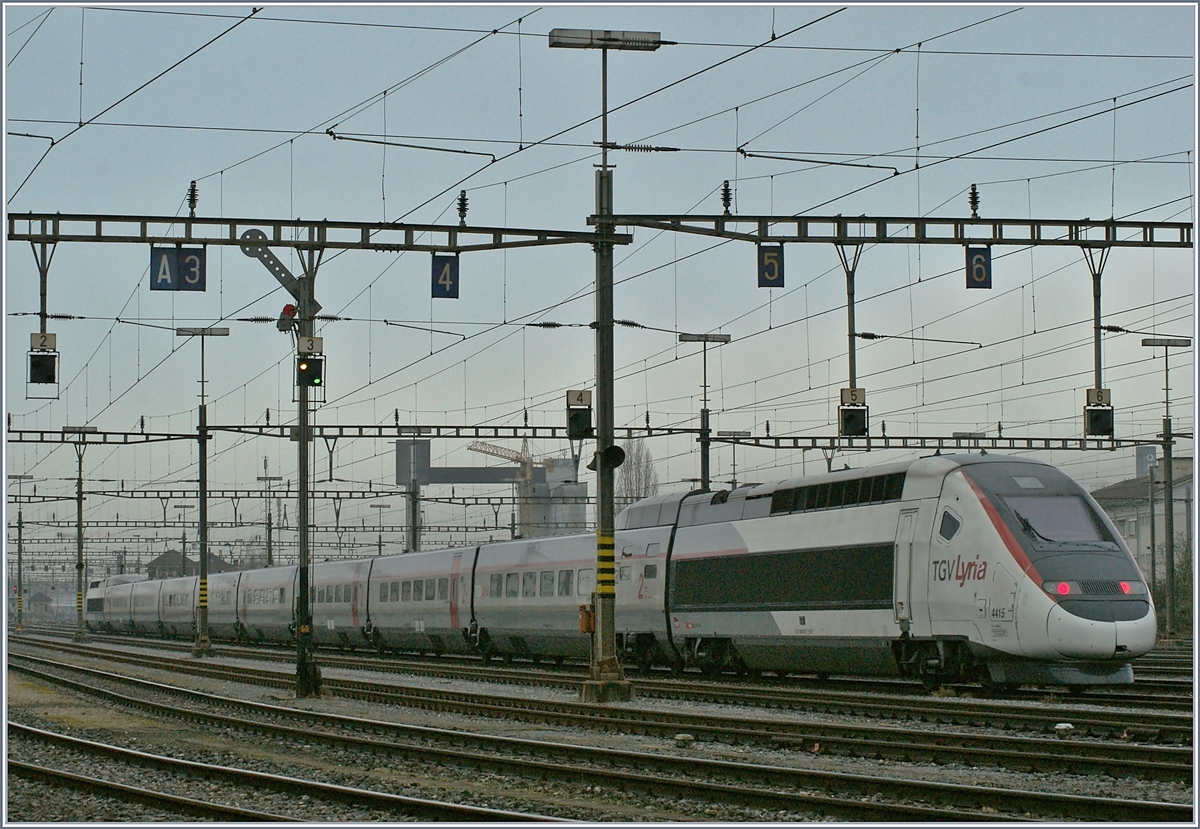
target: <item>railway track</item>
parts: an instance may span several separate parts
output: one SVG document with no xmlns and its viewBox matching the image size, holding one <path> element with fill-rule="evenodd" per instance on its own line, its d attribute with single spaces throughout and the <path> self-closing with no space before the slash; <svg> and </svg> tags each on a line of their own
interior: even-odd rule
<svg viewBox="0 0 1200 829">
<path fill-rule="evenodd" d="M 82 681 L 45 676 L 45 681 L 74 682 L 73 689 L 164 716 L 183 717 L 213 727 L 230 728 L 267 734 L 272 741 L 285 739 L 376 754 L 419 755 L 423 761 L 468 767 L 512 776 L 572 781 L 586 780 L 608 787 L 723 803 L 745 803 L 789 814 L 892 821 L 1072 819 L 1164 821 L 1191 820 L 1192 806 L 1026 791 L 728 761 L 657 753 L 627 751 L 371 721 L 231 699 L 120 677 L 112 679 L 126 688 L 136 686 L 144 694 L 171 694 L 170 701 L 160 702 L 101 689 L 94 671 Z M 237 718 L 213 709 L 241 711 Z"/>
<path fill-rule="evenodd" d="M 20 775 L 129 801 L 139 801 L 177 814 L 217 820 L 282 821 L 294 822 L 311 820 L 320 803 L 334 804 L 329 813 L 335 817 L 345 804 L 351 804 L 359 815 L 365 810 L 371 820 L 413 820 L 495 822 L 546 822 L 554 818 L 402 796 L 232 767 L 201 763 L 138 751 L 22 725 L 11 721 L 6 724 L 10 754 L 23 740 L 54 749 L 60 757 L 64 751 L 76 757 L 79 765 L 88 768 L 99 766 L 111 776 L 122 776 L 122 770 L 132 766 L 155 769 L 161 786 L 195 788 L 195 781 L 219 780 L 223 799 L 256 802 L 266 793 L 284 796 L 288 814 L 249 809 L 226 802 L 218 803 L 140 787 L 127 786 L 91 772 L 86 774 L 44 767 L 9 759 L 8 766 Z"/>
<path fill-rule="evenodd" d="M 771 708 L 904 722 L 938 723 L 972 727 L 986 726 L 1033 734 L 1053 734 L 1060 723 L 1069 722 L 1080 736 L 1132 739 L 1138 741 L 1190 746 L 1194 721 L 1189 708 L 1186 712 L 1145 710 L 1141 699 L 1131 707 L 1104 709 L 1062 703 L 1059 698 L 1035 698 L 1028 703 L 919 695 L 876 694 L 869 685 L 856 692 L 752 686 L 683 680 L 646 680 L 633 683 L 639 697 Z M 421 675 L 468 681 L 483 679 L 554 688 L 577 688 L 579 676 L 547 672 L 503 670 L 481 674 L 477 665 L 457 666 L 433 664 L 414 669 Z M 330 669 L 383 670 L 393 674 L 400 670 L 392 660 L 343 658 L 322 659 L 325 687 L 332 694 L 382 701 L 388 695 L 401 694 L 395 686 L 333 678 Z M 293 688 L 294 680 L 288 673 L 237 669 L 241 681 L 254 681 L 280 688 Z M 106 658 L 153 667 L 162 667 L 163 658 L 105 648 Z M 212 663 L 185 658 L 171 661 L 177 669 L 199 675 L 224 676 Z M 96 645 L 55 641 L 43 646 L 83 656 L 97 656 Z M 456 704 L 480 704 L 478 694 L 473 700 Z M 416 704 L 393 697 L 395 704 Z M 447 691 L 442 706 L 452 704 Z M 494 695 L 500 700 L 512 700 L 508 695 Z M 425 700 L 421 707 L 429 707 L 434 703 Z M 408 691 L 409 699 L 419 692 Z"/>
<path fill-rule="evenodd" d="M 354 653 L 324 650 L 317 656 L 321 666 L 371 671 L 418 673 L 425 675 L 558 687 L 576 687 L 587 675 L 589 666 L 524 663 L 486 664 L 473 657 L 378 656 L 368 652 Z M 677 678 L 661 670 L 648 675 L 634 674 L 629 680 L 645 696 L 666 695 L 669 688 L 681 689 L 689 684 L 693 698 L 720 702 L 725 688 L 756 689 L 766 693 L 834 693 L 929 697 L 917 682 L 902 679 L 845 677 L 821 679 L 804 677 L 770 678 L 738 677 L 732 674 L 707 679 L 687 674 Z M 1097 705 L 1131 706 L 1182 711 L 1193 710 L 1193 684 L 1190 677 L 1141 678 L 1132 686 L 1101 686 L 1072 693 L 1068 688 L 1019 688 L 1008 691 L 1000 698 L 1045 703 L 1047 699 L 1065 699 Z M 238 658 L 295 663 L 294 649 L 272 645 L 223 645 L 213 645 L 213 653 Z M 191 653 L 192 644 L 153 639 L 153 647 Z M 127 644 L 132 641 L 127 635 L 91 634 L 92 641 Z M 961 686 L 947 691 L 965 697 L 986 696 L 977 686 Z"/>
</svg>

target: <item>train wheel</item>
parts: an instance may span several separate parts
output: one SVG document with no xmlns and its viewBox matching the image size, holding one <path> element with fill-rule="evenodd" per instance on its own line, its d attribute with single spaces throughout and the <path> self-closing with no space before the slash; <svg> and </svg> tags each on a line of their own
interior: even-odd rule
<svg viewBox="0 0 1200 829">
<path fill-rule="evenodd" d="M 816 672 L 816 679 L 820 682 L 827 682 L 830 678 L 830 672 Z"/>
<path fill-rule="evenodd" d="M 554 658 L 554 663 L 556 667 L 561 667 L 564 662 L 564 657 L 559 656 Z"/>
<path fill-rule="evenodd" d="M 920 677 L 921 682 L 925 690 L 929 692 L 937 691 L 941 686 L 941 680 L 936 674 L 922 674 Z"/>
<path fill-rule="evenodd" d="M 682 676 L 684 667 L 682 660 L 677 660 L 671 663 L 671 674 L 674 676 Z"/>
</svg>

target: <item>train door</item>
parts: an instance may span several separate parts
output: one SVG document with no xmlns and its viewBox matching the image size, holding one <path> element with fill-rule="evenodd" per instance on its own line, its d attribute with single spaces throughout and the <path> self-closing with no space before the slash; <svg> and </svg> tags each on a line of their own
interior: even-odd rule
<svg viewBox="0 0 1200 829">
<path fill-rule="evenodd" d="M 449 604 L 450 620 L 450 629 L 459 629 L 459 619 L 458 604 L 461 591 L 459 574 L 462 556 L 462 552 L 455 552 L 453 556 L 450 578 Z"/>
<path fill-rule="evenodd" d="M 912 620 L 911 607 L 911 576 L 913 547 L 918 509 L 907 509 L 900 512 L 896 538 L 894 562 L 894 618 L 903 630 L 908 630 Z"/>
</svg>

